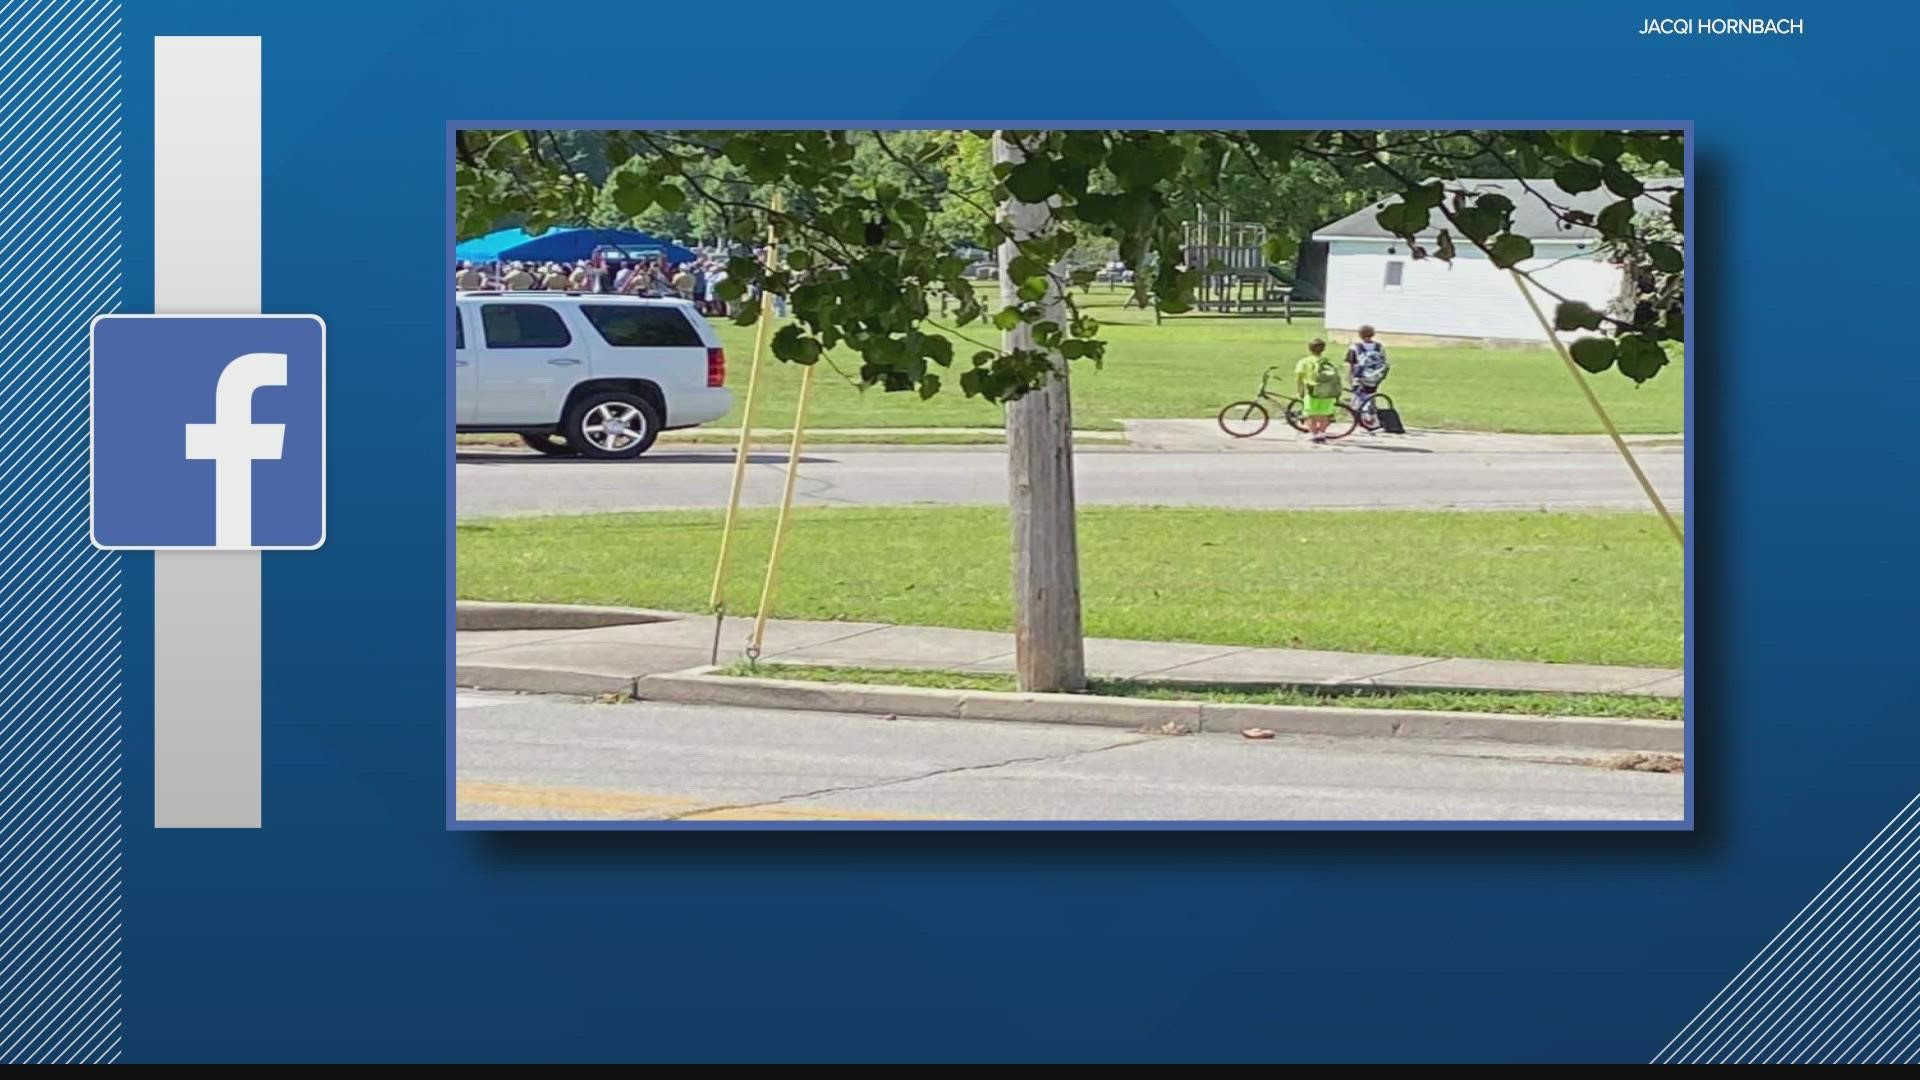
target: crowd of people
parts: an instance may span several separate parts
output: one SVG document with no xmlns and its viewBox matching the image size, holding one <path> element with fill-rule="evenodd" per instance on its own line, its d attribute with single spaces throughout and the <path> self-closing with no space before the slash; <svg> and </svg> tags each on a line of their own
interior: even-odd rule
<svg viewBox="0 0 1920 1080">
<path fill-rule="evenodd" d="M 690 261 L 674 265 L 662 257 L 631 260 L 581 260 L 571 263 L 549 262 L 545 263 L 511 262 L 479 264 L 459 262 L 453 280 L 457 291 L 496 290 L 519 292 L 538 291 L 582 292 L 650 297 L 675 297 L 689 301 L 704 315 L 723 317 L 732 314 L 730 303 L 719 295 L 719 287 L 728 277 L 724 255 L 703 254 Z"/>
</svg>

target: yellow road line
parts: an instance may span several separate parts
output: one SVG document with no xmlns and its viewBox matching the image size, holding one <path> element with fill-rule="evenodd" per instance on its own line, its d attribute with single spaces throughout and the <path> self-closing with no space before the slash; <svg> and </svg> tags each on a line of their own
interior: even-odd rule
<svg viewBox="0 0 1920 1080">
<path fill-rule="evenodd" d="M 679 815 L 681 820 L 952 820 L 942 815 L 911 814 L 887 811 L 869 811 L 783 804 L 745 807 L 725 807 Z"/>
<path fill-rule="evenodd" d="M 671 817 L 683 820 L 743 821 L 748 820 L 943 820 L 942 816 L 781 804 L 741 807 L 715 806 L 711 801 L 678 795 L 473 781 L 457 784 L 456 799 L 463 809 L 499 808 L 505 810 L 533 810 L 617 819 L 657 819 Z M 497 816 L 477 812 L 476 817 Z"/>
</svg>

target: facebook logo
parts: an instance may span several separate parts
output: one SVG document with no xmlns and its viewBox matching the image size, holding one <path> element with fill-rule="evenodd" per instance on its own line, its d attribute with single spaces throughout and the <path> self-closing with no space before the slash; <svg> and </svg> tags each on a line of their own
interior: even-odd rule
<svg viewBox="0 0 1920 1080">
<path fill-rule="evenodd" d="M 106 315 L 95 319 L 92 330 L 92 530 L 95 546 L 111 549 L 317 549 L 324 538 L 324 325 L 318 317 L 301 315 L 203 316 Z"/>
</svg>

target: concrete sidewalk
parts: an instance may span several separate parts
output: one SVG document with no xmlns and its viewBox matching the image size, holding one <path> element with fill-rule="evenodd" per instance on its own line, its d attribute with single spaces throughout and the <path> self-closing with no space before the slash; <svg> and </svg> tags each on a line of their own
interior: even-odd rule
<svg viewBox="0 0 1920 1080">
<path fill-rule="evenodd" d="M 1369 685 L 1407 689 L 1467 689 L 1684 696 L 1684 676 L 1678 670 L 1407 656 L 1097 639 L 1086 641 L 1089 673 L 1095 676 L 1214 683 Z M 650 622 L 582 629 L 462 630 L 456 636 L 456 680 L 461 686 L 573 694 L 628 691 L 639 676 L 708 664 L 716 625 L 711 617 L 688 615 Z M 1009 633 L 871 623 L 770 620 L 762 660 L 772 663 L 935 669 L 1004 674 L 1013 670 L 1013 638 Z M 741 659 L 752 622 L 730 617 L 720 629 L 720 663 Z"/>
<path fill-rule="evenodd" d="M 1552 455 L 1617 454 L 1611 440 L 1605 435 L 1530 434 L 1411 428 L 1402 436 L 1360 431 L 1317 447 L 1277 416 L 1261 434 L 1245 439 L 1228 436 L 1213 419 L 1155 419 L 1122 421 L 1128 445 L 1134 450 L 1166 452 L 1303 453 L 1325 456 L 1331 452 L 1463 455 Z M 1623 436 L 1637 457 L 1660 458 L 1685 456 L 1685 435 L 1675 434 L 1632 434 Z"/>
</svg>

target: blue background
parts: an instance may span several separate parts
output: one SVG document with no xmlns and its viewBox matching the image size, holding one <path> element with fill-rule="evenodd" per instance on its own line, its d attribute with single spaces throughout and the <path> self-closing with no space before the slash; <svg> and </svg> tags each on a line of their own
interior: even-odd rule
<svg viewBox="0 0 1920 1080">
<path fill-rule="evenodd" d="M 1906 487 L 1917 455 L 1901 413 L 1809 412 L 1809 367 L 1851 364 L 1856 336 L 1874 335 L 1873 401 L 1897 406 L 1915 389 L 1900 317 L 1912 308 L 1911 249 L 1898 211 L 1920 193 L 1910 112 L 1912 19 L 1888 5 L 1822 3 L 1801 38 L 1639 38 L 1645 10 L 1613 3 L 1204 3 L 1185 15 L 1161 3 L 728 5 L 402 4 L 150 3 L 126 11 L 127 280 L 150 277 L 150 46 L 154 32 L 265 34 L 265 310 L 321 313 L 329 322 L 332 521 L 324 550 L 267 556 L 265 828 L 257 832 L 149 831 L 147 557 L 128 556 L 125 1047 L 132 1058 L 773 1059 L 1648 1059 L 1915 791 L 1920 743 L 1909 689 L 1914 581 Z M 1696 122 L 1693 490 L 1696 830 L 1670 833 L 784 834 L 476 834 L 444 831 L 446 132 L 448 119 L 679 125 L 1501 123 L 1676 119 Z M 1042 18 L 1054 22 L 1040 51 L 1062 70 L 996 74 L 993 53 Z M 657 51 L 667 41 L 703 70 L 619 63 L 624 89 L 602 83 L 598 57 Z M 526 48 L 540 34 L 591 44 L 569 53 Z"/>
<path fill-rule="evenodd" d="M 280 458 L 257 460 L 252 467 L 252 544 L 261 547 L 305 547 L 320 543 L 324 532 L 323 446 L 323 327 L 315 319 L 247 318 L 108 317 L 97 321 L 93 334 L 93 529 L 96 540 L 106 546 L 143 547 L 210 546 L 215 540 L 215 462 L 185 457 L 185 425 L 214 423 L 216 384 L 230 361 L 249 352 L 273 352 L 287 355 L 287 385 L 259 388 L 251 397 L 253 423 L 285 425 Z"/>
</svg>

